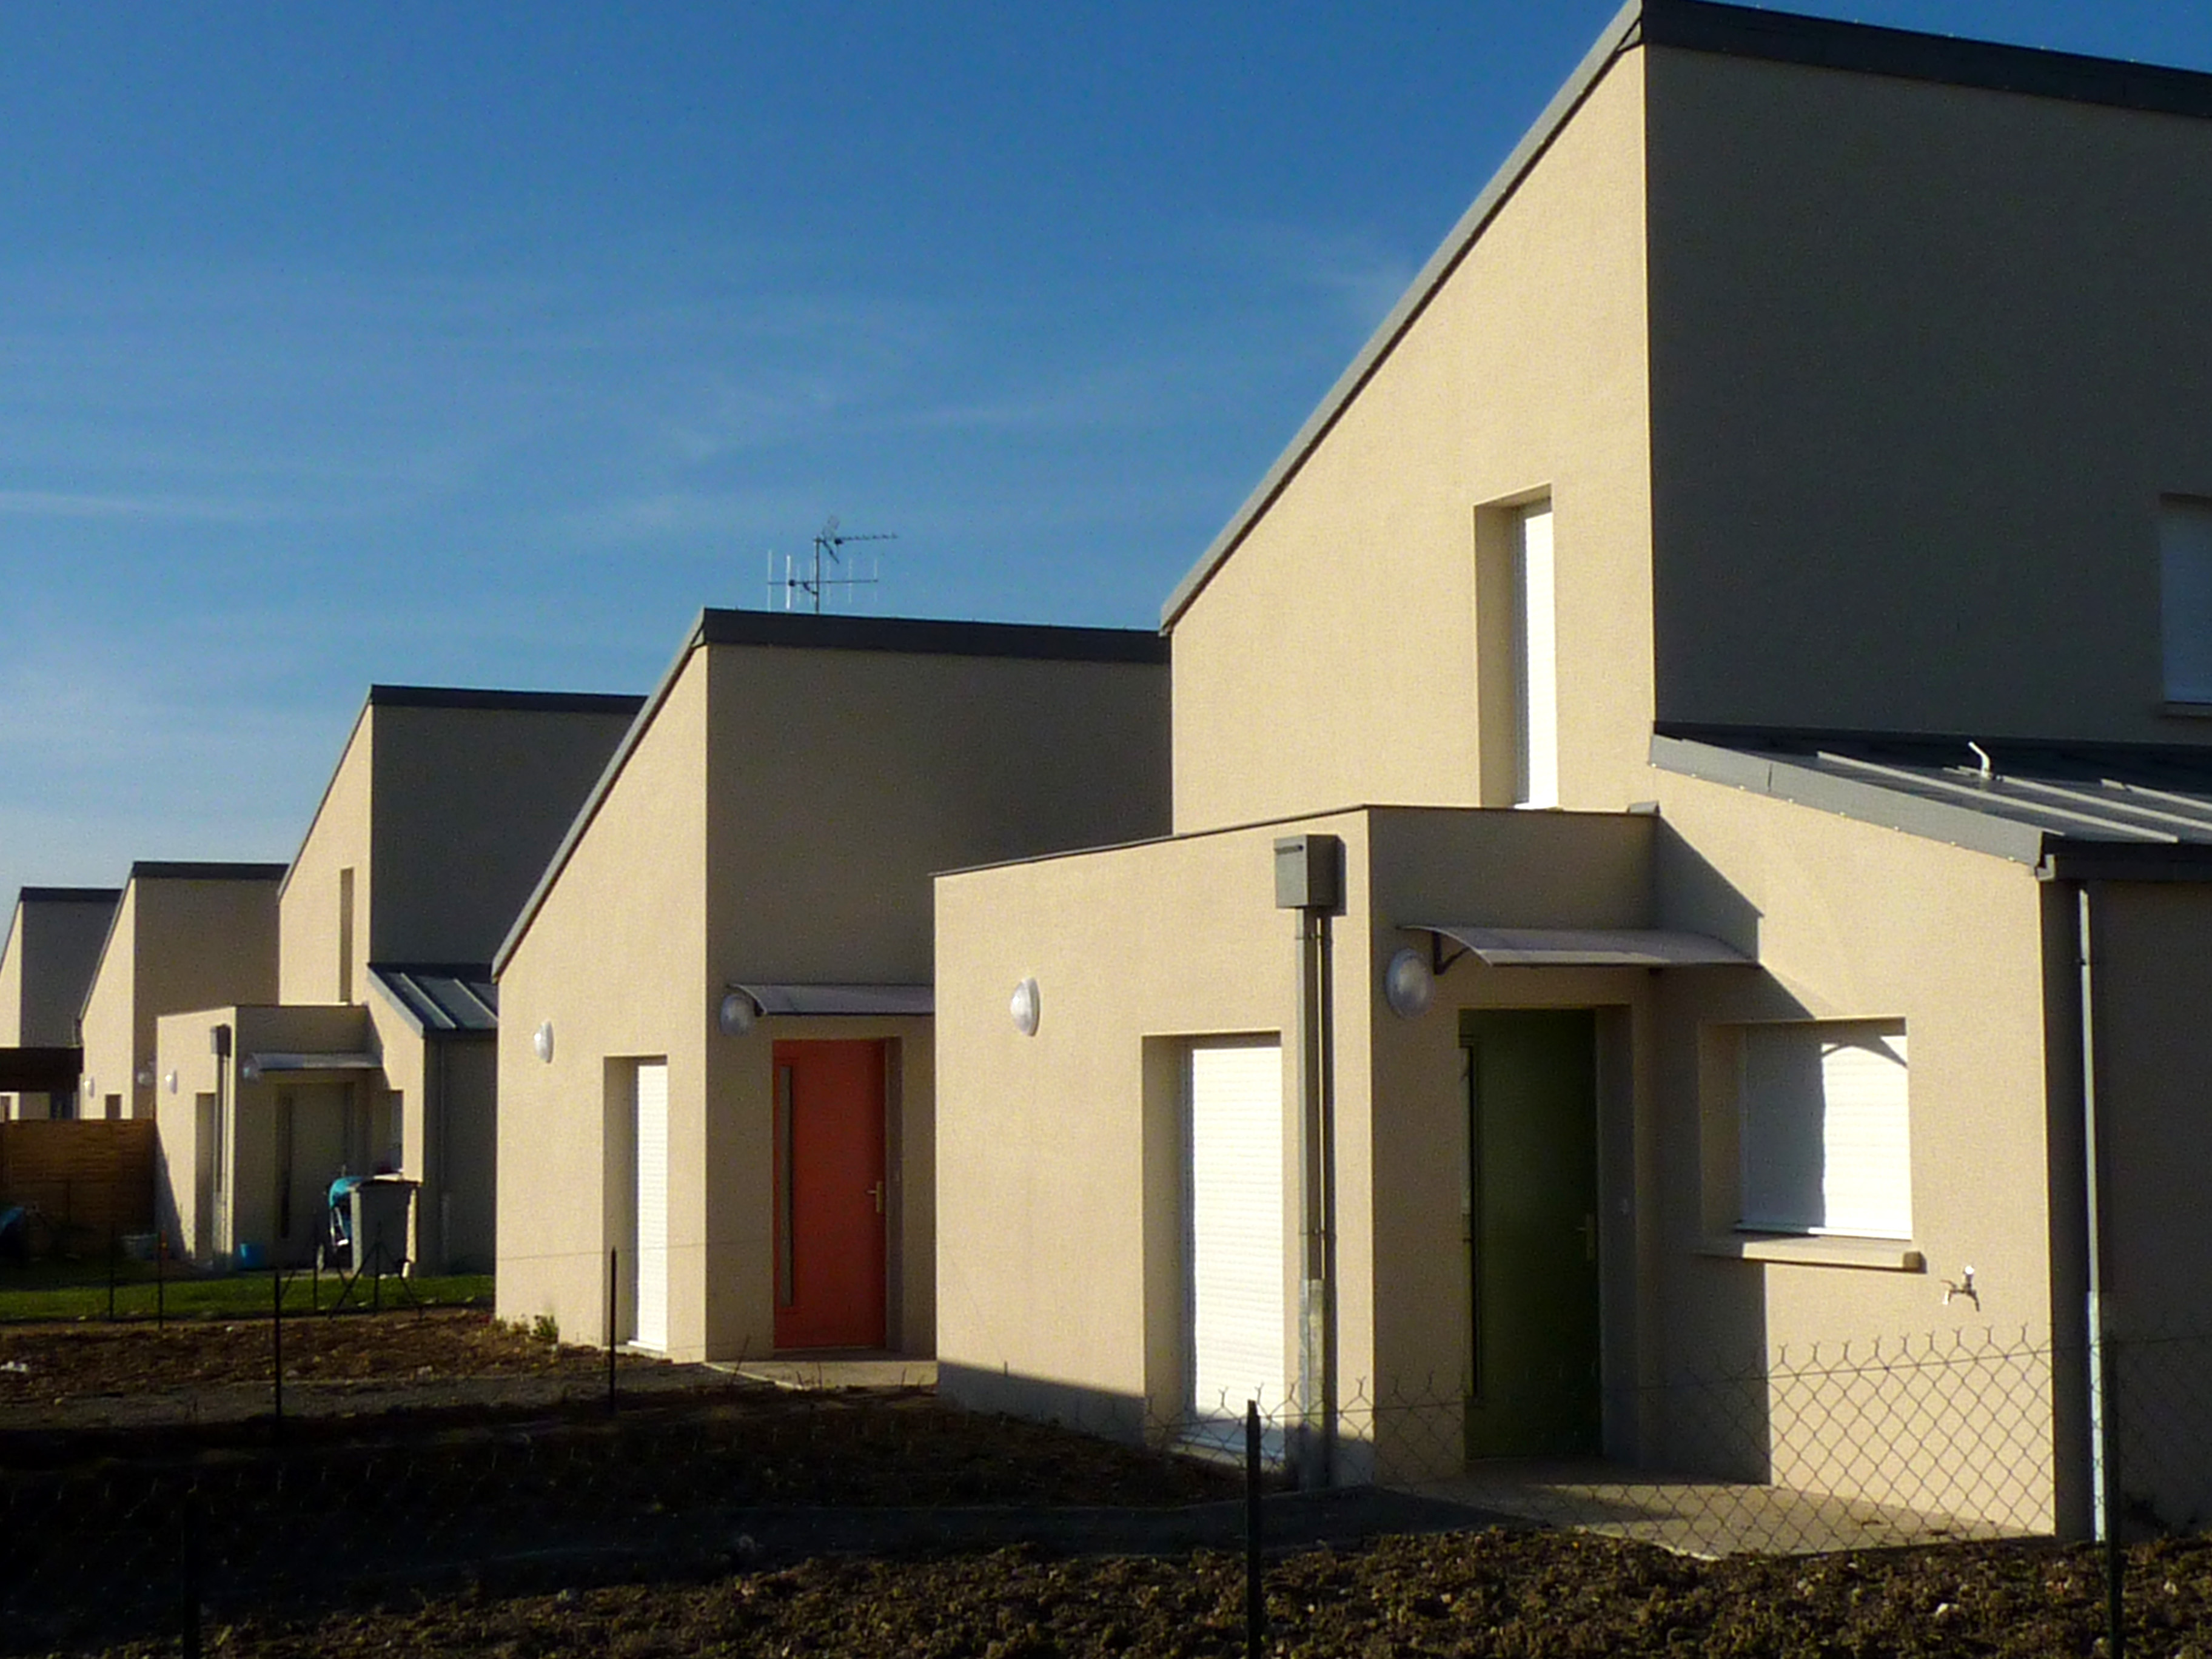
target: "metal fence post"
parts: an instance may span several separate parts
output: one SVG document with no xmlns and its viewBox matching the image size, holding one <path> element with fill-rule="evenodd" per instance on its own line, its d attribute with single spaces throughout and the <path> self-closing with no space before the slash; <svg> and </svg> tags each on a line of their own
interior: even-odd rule
<svg viewBox="0 0 2212 1659">
<path fill-rule="evenodd" d="M 284 1275 L 280 1267 L 272 1271 L 272 1393 L 274 1417 L 274 1437 L 281 1441 L 283 1430 L 283 1339 Z"/>
<path fill-rule="evenodd" d="M 1262 1523 L 1261 1490 L 1261 1430 L 1257 1400 L 1248 1401 L 1245 1426 L 1246 1502 L 1246 1641 L 1248 1659 L 1260 1659 L 1264 1649 L 1266 1617 L 1261 1556 Z"/>
<path fill-rule="evenodd" d="M 107 1231 L 106 1267 L 106 1321 L 111 1323 L 114 1322 L 117 1279 L 117 1242 L 112 1210 Z"/>
<path fill-rule="evenodd" d="M 184 1659 L 201 1659 L 201 1599 L 199 1550 L 194 1505 L 188 1492 L 179 1510 L 181 1519 L 180 1576 L 181 1583 L 180 1628 L 181 1650 Z"/>
<path fill-rule="evenodd" d="M 617 1380 L 618 1250 L 611 1247 L 608 1253 L 605 1336 L 606 1340 L 606 1403 L 609 1414 L 613 1416 L 617 1411 Z"/>
<path fill-rule="evenodd" d="M 167 1254 L 166 1231 L 157 1232 L 155 1250 L 156 1267 L 156 1322 L 157 1331 L 165 1328 L 166 1261 Z"/>
</svg>

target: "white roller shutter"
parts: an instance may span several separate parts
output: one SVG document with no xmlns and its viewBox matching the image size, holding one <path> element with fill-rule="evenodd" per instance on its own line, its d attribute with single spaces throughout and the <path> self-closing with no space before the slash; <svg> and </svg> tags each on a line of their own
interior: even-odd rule
<svg viewBox="0 0 2212 1659">
<path fill-rule="evenodd" d="M 635 1071 L 635 1201 L 637 1255 L 634 1340 L 640 1347 L 665 1352 L 668 1345 L 669 1227 L 668 1209 L 668 1103 L 666 1063 L 640 1063 Z"/>
<path fill-rule="evenodd" d="M 1551 507 L 1547 503 L 1525 509 L 1520 516 L 1516 563 L 1519 604 L 1520 647 L 1519 657 L 1522 727 L 1518 804 L 1547 808 L 1559 805 L 1559 733 L 1555 562 Z"/>
<path fill-rule="evenodd" d="M 1897 1023 L 1826 1022 L 1747 1027 L 1742 1047 L 1741 1102 L 1742 1224 L 1751 1229 L 1903 1239 L 1912 1236 L 1906 1036 Z"/>
<path fill-rule="evenodd" d="M 1285 1338 L 1282 1060 L 1279 1042 L 1194 1045 L 1188 1059 L 1188 1196 L 1193 1409 L 1201 1414 L 1242 1414 L 1246 1401 L 1255 1397 L 1270 1411 L 1284 1401 Z"/>
</svg>

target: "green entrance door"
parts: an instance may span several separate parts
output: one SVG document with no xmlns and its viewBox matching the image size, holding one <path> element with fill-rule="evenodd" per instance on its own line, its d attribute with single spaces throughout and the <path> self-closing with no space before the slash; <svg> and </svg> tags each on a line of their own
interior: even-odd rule
<svg viewBox="0 0 2212 1659">
<path fill-rule="evenodd" d="M 1470 1158 L 1468 1224 L 1473 1346 L 1472 1385 L 1467 1407 L 1468 1456 L 1583 1455 L 1599 1450 L 1599 1297 L 1594 1014 L 1579 1011 L 1462 1012 L 1460 1033 L 1466 1056 Z"/>
</svg>

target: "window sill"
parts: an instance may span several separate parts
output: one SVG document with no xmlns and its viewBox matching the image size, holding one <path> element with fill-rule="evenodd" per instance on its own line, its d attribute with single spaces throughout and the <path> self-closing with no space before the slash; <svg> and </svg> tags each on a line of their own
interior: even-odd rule
<svg viewBox="0 0 2212 1659">
<path fill-rule="evenodd" d="M 1698 1254 L 1746 1261 L 1814 1266 L 1827 1266 L 1919 1273 L 1927 1270 L 1923 1253 L 1900 1241 L 1838 1237 L 1780 1235 L 1741 1235 L 1707 1238 L 1699 1244 Z"/>
</svg>

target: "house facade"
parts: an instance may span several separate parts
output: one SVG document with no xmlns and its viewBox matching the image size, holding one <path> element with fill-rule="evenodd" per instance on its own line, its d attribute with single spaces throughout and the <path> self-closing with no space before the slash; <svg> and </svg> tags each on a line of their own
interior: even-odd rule
<svg viewBox="0 0 2212 1659">
<path fill-rule="evenodd" d="M 27 887 L 21 890 L 0 953 L 0 1050 L 36 1050 L 28 1069 L 53 1068 L 53 1051 L 78 1049 L 77 1019 L 121 892 L 114 888 Z M 0 1090 L 0 1121 L 46 1118 L 75 1111 L 77 1096 L 73 1082 L 57 1088 Z"/>
<path fill-rule="evenodd" d="M 398 1173 L 417 1182 L 410 1259 L 427 1271 L 487 1271 L 494 1251 L 496 996 L 489 958 L 641 703 L 635 696 L 380 685 L 370 689 L 302 844 L 276 896 L 276 971 L 264 994 L 208 999 L 161 1030 L 162 1142 L 172 1158 L 189 1141 L 193 1178 L 177 1192 L 181 1243 L 198 1258 L 230 1259 L 245 1244 L 282 1263 L 306 1262 L 321 1237 L 323 1212 L 289 1195 L 324 1190 L 338 1174 Z"/>
<path fill-rule="evenodd" d="M 1145 632 L 707 610 L 580 813 L 500 952 L 499 1312 L 510 1319 L 554 1318 L 567 1340 L 621 1342 L 678 1357 L 720 1358 L 828 1347 L 931 1353 L 936 1329 L 935 1112 L 931 874 L 955 865 L 1160 833 L 1169 822 L 1165 642 Z"/>
<path fill-rule="evenodd" d="M 2087 1291 L 2124 1284 L 2131 1319 L 2192 1317 L 2210 1261 L 2185 1228 L 2174 1158 L 2212 1068 L 2188 1009 L 2209 988 L 2198 926 L 2212 870 L 2212 316 L 2194 298 L 2212 207 L 2212 78 L 1677 0 L 1649 0 L 1622 13 L 1164 611 L 1174 649 L 1174 834 L 1157 842 L 945 876 L 937 883 L 939 1344 L 942 1387 L 969 1402 L 1142 1430 L 1268 1408 L 1313 1479 L 1442 1474 L 1485 1455 L 1589 1454 L 1862 1497 L 1895 1491 L 1893 1464 L 1753 1390 L 1717 1423 L 1697 1379 L 1764 1374 L 1777 1356 L 1945 1341 L 2026 1346 L 1973 1450 L 1915 1470 L 1917 1502 L 1972 1521 L 2077 1528 L 2088 1510 Z M 2086 1224 L 2090 1188 L 2128 1200 Z"/>
</svg>

